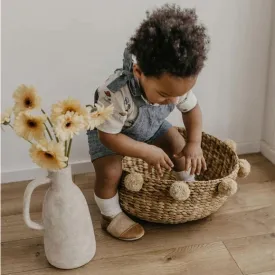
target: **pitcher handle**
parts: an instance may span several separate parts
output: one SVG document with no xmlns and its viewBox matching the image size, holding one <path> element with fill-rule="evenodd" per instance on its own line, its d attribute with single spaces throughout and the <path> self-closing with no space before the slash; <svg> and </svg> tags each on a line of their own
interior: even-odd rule
<svg viewBox="0 0 275 275">
<path fill-rule="evenodd" d="M 30 203 L 32 194 L 35 188 L 39 187 L 38 186 L 50 183 L 50 179 L 46 177 L 47 178 L 42 178 L 40 177 L 30 182 L 27 187 L 24 194 L 23 207 L 23 213 L 24 221 L 29 228 L 39 230 L 43 230 L 44 228 L 44 226 L 31 220 L 30 215 Z"/>
</svg>

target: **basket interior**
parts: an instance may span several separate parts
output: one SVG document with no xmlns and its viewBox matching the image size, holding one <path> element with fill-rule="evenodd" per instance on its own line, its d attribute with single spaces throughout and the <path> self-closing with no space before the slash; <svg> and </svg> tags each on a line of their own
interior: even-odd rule
<svg viewBox="0 0 275 275">
<path fill-rule="evenodd" d="M 205 181 L 214 180 L 218 179 L 223 178 L 231 174 L 236 167 L 238 162 L 238 158 L 234 151 L 228 147 L 225 143 L 214 137 L 203 132 L 202 143 L 202 147 L 207 165 L 207 170 L 200 175 L 195 177 L 197 181 Z M 144 178 L 158 178 L 154 170 L 151 172 L 148 171 L 148 166 L 143 160 L 125 157 L 123 161 L 123 169 L 128 172 L 135 172 L 143 174 Z M 175 179 L 172 173 L 163 169 L 164 175 L 161 180 L 169 180 L 174 181 Z M 184 129 L 180 128 L 179 131 L 185 138 L 185 133 Z"/>
</svg>

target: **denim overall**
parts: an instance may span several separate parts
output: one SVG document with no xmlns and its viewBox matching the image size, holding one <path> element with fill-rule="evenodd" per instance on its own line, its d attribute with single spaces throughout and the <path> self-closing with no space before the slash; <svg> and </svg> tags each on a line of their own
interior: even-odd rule
<svg viewBox="0 0 275 275">
<path fill-rule="evenodd" d="M 175 104 L 163 105 L 159 105 L 157 106 L 149 104 L 143 99 L 141 89 L 132 72 L 132 58 L 127 49 L 124 52 L 123 69 L 119 69 L 119 76 L 107 86 L 110 91 L 115 93 L 127 84 L 134 102 L 139 110 L 138 115 L 134 122 L 130 127 L 126 127 L 122 129 L 121 133 L 137 141 L 143 142 L 151 144 L 160 137 L 164 135 L 172 125 L 165 120 L 175 107 Z M 89 146 L 89 151 L 92 161 L 105 156 L 115 155 L 117 154 L 104 146 L 99 139 L 98 136 L 97 130 L 87 131 Z M 97 102 L 98 96 L 97 91 L 95 94 L 95 103 Z"/>
</svg>

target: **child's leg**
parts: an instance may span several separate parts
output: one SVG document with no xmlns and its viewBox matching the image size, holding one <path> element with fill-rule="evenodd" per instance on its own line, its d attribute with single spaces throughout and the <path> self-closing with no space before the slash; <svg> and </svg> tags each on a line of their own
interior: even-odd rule
<svg viewBox="0 0 275 275">
<path fill-rule="evenodd" d="M 94 166 L 96 174 L 95 191 L 95 199 L 97 204 L 103 216 L 114 217 L 122 211 L 120 207 L 118 198 L 117 189 L 122 173 L 122 167 L 121 163 L 122 157 L 117 155 L 112 155 L 110 156 L 103 157 L 94 161 Z"/>
<path fill-rule="evenodd" d="M 95 194 L 99 197 L 103 199 L 109 199 L 113 197 L 114 197 L 117 192 L 117 188 L 122 174 L 122 157 L 118 155 L 113 155 L 104 157 L 98 159 L 93 162 L 96 174 L 95 190 Z"/>
<path fill-rule="evenodd" d="M 185 145 L 185 141 L 181 134 L 180 134 L 176 128 L 172 127 L 171 127 L 166 133 L 157 139 L 153 144 L 161 148 L 166 152 L 173 162 L 174 164 L 174 169 L 176 173 L 176 175 L 179 180 L 190 181 L 194 181 L 194 176 L 191 176 L 188 172 L 184 171 L 185 169 L 185 163 L 182 159 L 178 159 L 174 158 L 174 155 L 179 153 L 180 152 L 181 152 Z"/>
<path fill-rule="evenodd" d="M 93 163 L 95 168 L 96 175 L 95 192 L 95 199 L 98 206 L 101 212 L 102 216 L 102 228 L 106 230 L 113 236 L 122 240 L 136 240 L 140 238 L 144 235 L 144 229 L 138 224 L 133 221 L 122 212 L 119 202 L 119 198 L 117 190 L 118 186 L 122 173 L 122 157 L 117 155 L 108 156 L 96 159 Z"/>
</svg>

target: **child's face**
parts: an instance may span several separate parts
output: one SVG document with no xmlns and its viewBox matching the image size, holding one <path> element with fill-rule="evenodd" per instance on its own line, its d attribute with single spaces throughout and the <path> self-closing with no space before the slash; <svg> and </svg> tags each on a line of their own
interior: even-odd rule
<svg viewBox="0 0 275 275">
<path fill-rule="evenodd" d="M 172 76 L 168 74 L 164 74 L 160 77 L 148 77 L 144 75 L 136 63 L 133 67 L 133 72 L 135 76 L 138 80 L 145 94 L 147 99 L 150 103 L 164 105 L 172 103 L 176 104 L 179 97 L 185 94 L 195 85 L 198 76 L 192 77 L 188 77 L 184 78 Z"/>
</svg>

